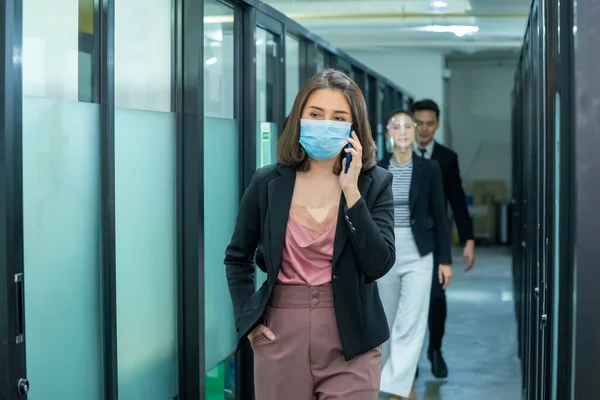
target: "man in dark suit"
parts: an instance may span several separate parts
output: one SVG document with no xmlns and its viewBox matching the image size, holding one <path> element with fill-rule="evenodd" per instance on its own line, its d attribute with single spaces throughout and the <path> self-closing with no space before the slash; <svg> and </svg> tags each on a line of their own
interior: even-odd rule
<svg viewBox="0 0 600 400">
<path fill-rule="evenodd" d="M 458 229 L 459 238 L 464 245 L 463 256 L 466 272 L 474 266 L 474 240 L 471 221 L 466 202 L 466 197 L 462 185 L 458 163 L 458 157 L 456 153 L 448 148 L 434 141 L 434 135 L 439 126 L 440 111 L 438 105 L 430 99 L 425 99 L 412 104 L 411 109 L 417 122 L 417 139 L 415 143 L 415 154 L 438 161 L 442 171 L 444 191 L 446 198 L 450 204 L 455 222 Z M 447 312 L 446 297 L 445 292 L 434 273 L 432 284 L 429 317 L 429 327 L 430 339 L 428 351 L 428 357 L 432 365 L 432 374 L 438 378 L 445 378 L 449 373 L 441 350 Z M 437 265 L 437 260 L 434 260 L 434 265 Z"/>
</svg>

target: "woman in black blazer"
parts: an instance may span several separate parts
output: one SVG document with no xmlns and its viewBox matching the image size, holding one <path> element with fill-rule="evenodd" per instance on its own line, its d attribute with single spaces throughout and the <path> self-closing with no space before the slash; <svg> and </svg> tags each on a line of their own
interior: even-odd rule
<svg viewBox="0 0 600 400">
<path fill-rule="evenodd" d="M 242 199 L 234 232 L 226 251 L 225 266 L 240 340 L 250 340 L 254 353 L 255 392 L 257 400 L 303 400 L 317 398 L 353 400 L 377 400 L 381 370 L 381 346 L 389 337 L 388 325 L 375 281 L 385 275 L 394 264 L 395 253 L 392 181 L 391 173 L 376 165 L 376 147 L 372 139 L 365 102 L 358 86 L 344 73 L 327 69 L 311 79 L 298 94 L 278 144 L 278 164 L 258 169 Z M 259 291 L 254 291 L 255 262 L 268 276 Z"/>
<path fill-rule="evenodd" d="M 441 170 L 435 160 L 427 160 L 412 153 L 416 125 L 411 113 L 401 110 L 392 113 L 388 121 L 387 130 L 388 155 L 380 162 L 380 166 L 392 172 L 395 215 L 395 238 L 397 258 L 395 264 L 389 273 L 379 281 L 379 289 L 391 332 L 391 340 L 384 345 L 381 390 L 393 399 L 414 399 L 414 377 L 427 326 L 434 252 L 440 262 L 438 269 L 438 278 L 445 288 L 451 281 L 451 263 L 449 223 L 446 214 Z"/>
</svg>

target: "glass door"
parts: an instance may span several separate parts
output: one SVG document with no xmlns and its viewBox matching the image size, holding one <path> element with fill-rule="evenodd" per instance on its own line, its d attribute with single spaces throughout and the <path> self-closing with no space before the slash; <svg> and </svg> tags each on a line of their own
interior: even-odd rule
<svg viewBox="0 0 600 400">
<path fill-rule="evenodd" d="M 354 71 L 351 64 L 347 61 L 339 57 L 334 57 L 337 59 L 336 68 L 337 69 L 347 74 L 350 78 L 354 80 L 355 78 Z"/>
<path fill-rule="evenodd" d="M 277 140 L 281 130 L 285 116 L 285 110 L 284 91 L 285 83 L 283 79 L 284 73 L 283 44 L 283 27 L 281 23 L 259 12 L 256 18 L 257 23 L 256 30 L 256 123 L 256 169 L 277 162 Z M 257 269 L 257 290 L 266 278 L 266 274 Z"/>
<path fill-rule="evenodd" d="M 367 106 L 369 113 L 369 121 L 371 129 L 373 140 L 377 141 L 377 133 L 380 116 L 379 111 L 380 106 L 378 89 L 377 80 L 374 76 L 366 74 L 366 96 Z"/>
<path fill-rule="evenodd" d="M 287 32 L 285 42 L 285 115 L 289 115 L 293 105 L 296 96 L 300 88 L 301 81 L 300 78 L 301 61 L 300 40 L 296 37 L 288 33 Z"/>
<path fill-rule="evenodd" d="M 96 88 L 98 69 L 93 67 L 99 51 L 93 46 L 99 30 L 93 23 L 96 12 L 93 0 L 76 2 L 61 0 L 50 2 L 33 0 L 23 2 L 22 15 L 22 150 L 22 212 L 23 274 L 19 277 L 25 312 L 24 327 L 21 338 L 26 344 L 27 377 L 31 383 L 28 399 L 60 398 L 66 400 L 84 399 L 99 400 L 104 399 L 102 315 L 102 272 L 101 151 L 101 111 Z"/>
<path fill-rule="evenodd" d="M 395 100 L 396 98 L 394 109 L 399 109 L 403 108 L 403 94 L 400 92 L 395 92 Z"/>
<path fill-rule="evenodd" d="M 384 157 L 385 147 L 385 131 L 387 122 L 386 119 L 389 111 L 387 105 L 386 87 L 380 84 L 377 88 L 378 97 L 377 108 L 377 118 L 376 141 L 378 149 L 378 159 L 382 159 Z"/>
<path fill-rule="evenodd" d="M 21 60 L 17 57 L 13 57 L 13 48 L 18 49 L 21 36 L 21 25 L 16 11 L 15 0 L 0 1 L 0 159 L 0 241 L 0 377 L 0 399 L 5 400 L 17 400 L 29 391 L 26 371 L 24 329 L 24 296 L 23 287 L 24 283 L 22 255 L 23 251 L 21 222 L 22 218 L 21 193 L 22 188 L 20 168 L 21 162 L 21 106 L 15 99 L 21 97 Z"/>
<path fill-rule="evenodd" d="M 240 81 L 235 68 L 242 63 L 238 58 L 239 38 L 235 33 L 241 19 L 238 10 L 231 4 L 215 0 L 204 0 L 204 30 L 203 47 L 204 137 L 204 232 L 209 233 L 204 236 L 204 299 L 206 394 L 206 399 L 227 398 L 235 392 L 235 352 L 238 340 L 232 308 L 222 306 L 230 303 L 229 291 L 224 270 L 217 267 L 223 263 L 223 251 L 228 245 L 235 226 L 240 196 L 240 169 L 242 132 L 239 128 L 241 99 L 236 96 L 237 86 Z"/>
<path fill-rule="evenodd" d="M 366 101 L 368 102 L 368 96 L 367 83 L 366 76 L 365 72 L 360 69 L 356 68 L 353 67 L 353 78 L 361 90 Z"/>
<path fill-rule="evenodd" d="M 316 71 L 317 73 L 323 71 L 326 67 L 326 55 L 325 50 L 319 47 L 317 48 L 316 57 Z"/>
</svg>

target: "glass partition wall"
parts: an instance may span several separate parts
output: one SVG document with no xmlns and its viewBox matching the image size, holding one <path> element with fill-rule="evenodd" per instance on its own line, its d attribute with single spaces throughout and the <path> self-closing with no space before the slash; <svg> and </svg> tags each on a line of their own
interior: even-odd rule
<svg viewBox="0 0 600 400">
<path fill-rule="evenodd" d="M 205 329 L 204 333 L 206 380 L 206 398 L 223 399 L 224 392 L 233 393 L 234 359 L 230 356 L 236 351 L 237 337 L 232 309 L 222 305 L 231 303 L 223 267 L 223 254 L 235 225 L 237 215 L 240 192 L 239 170 L 240 166 L 239 147 L 239 135 L 237 117 L 235 64 L 237 60 L 236 51 L 240 44 L 235 35 L 236 24 L 240 23 L 232 6 L 215 0 L 204 0 L 205 21 L 204 30 L 204 144 L 205 154 L 204 161 L 204 230 L 205 234 L 204 273 Z"/>
<path fill-rule="evenodd" d="M 287 33 L 285 39 L 285 116 L 289 115 L 293 105 L 296 95 L 300 88 L 301 80 L 301 49 L 300 45 L 301 43 L 298 38 L 291 34 Z"/>
<path fill-rule="evenodd" d="M 177 263 L 176 118 L 173 108 L 172 60 L 175 53 L 171 39 L 172 25 L 170 0 L 155 1 L 149 6 L 142 0 L 115 2 L 114 138 L 115 232 L 118 392 L 120 398 L 165 399 L 178 395 L 177 322 Z"/>
<path fill-rule="evenodd" d="M 2 339 L 0 373 L 10 378 L 0 382 L 0 398 L 10 400 L 26 393 L 31 399 L 131 399 L 135 400 L 252 398 L 251 353 L 236 352 L 238 342 L 222 257 L 234 227 L 239 201 L 256 168 L 275 162 L 277 139 L 299 89 L 308 78 L 327 67 L 339 68 L 354 78 L 365 94 L 375 135 L 381 135 L 385 91 L 388 98 L 405 99 L 410 97 L 391 82 L 263 4 L 258 11 L 253 2 L 206 0 L 178 8 L 173 1 L 73 1 L 7 0 L 0 4 L 0 131 L 4 162 L 0 164 L 0 221 L 7 236 L 0 236 L 0 275 L 11 279 L 0 282 Z M 261 285 L 265 275 L 256 274 L 256 285 Z M 12 57 L 15 48 L 23 59 Z"/>
<path fill-rule="evenodd" d="M 102 347 L 100 222 L 101 162 L 98 150 L 100 143 L 100 107 L 94 84 L 97 72 L 93 67 L 93 61 L 97 55 L 93 44 L 98 33 L 90 23 L 94 18 L 93 0 L 76 3 L 60 0 L 52 3 L 36 0 L 23 3 L 22 62 L 22 208 L 23 272 L 19 277 L 24 287 L 25 329 L 16 341 L 26 342 L 27 379 L 34 383 L 28 397 L 32 399 L 57 398 L 73 399 L 83 397 L 94 400 L 103 398 L 103 364 Z M 64 379 L 67 375 L 73 381 L 72 391 L 65 394 Z M 56 13 L 56 20 L 47 19 L 50 12 Z"/>
</svg>

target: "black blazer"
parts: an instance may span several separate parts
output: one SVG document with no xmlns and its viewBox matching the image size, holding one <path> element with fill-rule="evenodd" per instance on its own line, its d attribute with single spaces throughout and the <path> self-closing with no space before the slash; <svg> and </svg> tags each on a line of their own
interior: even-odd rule
<svg viewBox="0 0 600 400">
<path fill-rule="evenodd" d="M 334 244 L 332 282 L 336 318 L 345 358 L 349 360 L 380 345 L 389 338 L 388 325 L 375 281 L 387 273 L 395 263 L 395 245 L 392 182 L 392 174 L 378 167 L 374 167 L 360 175 L 358 183 L 361 198 L 352 208 L 347 209 L 343 194 L 341 200 Z M 226 250 L 225 267 L 240 341 L 260 323 L 271 297 L 280 269 L 286 229 L 295 182 L 296 171 L 289 167 L 272 165 L 260 169 L 256 172 L 242 199 L 232 239 Z M 267 271 L 267 279 L 258 291 L 254 292 L 255 256 L 257 263 Z"/>
<path fill-rule="evenodd" d="M 446 202 L 443 190 L 442 173 L 437 162 L 433 160 L 428 160 L 413 154 L 413 169 L 409 197 L 409 202 L 411 218 L 411 228 L 418 250 L 422 256 L 433 252 L 437 263 L 450 265 L 452 261 L 450 242 L 450 227 L 446 212 Z M 388 153 L 379 163 L 382 168 L 388 169 L 392 155 Z"/>
<path fill-rule="evenodd" d="M 443 183 L 445 195 L 450 204 L 455 222 L 457 226 L 459 236 L 462 243 L 473 239 L 473 233 L 472 222 L 468 210 L 466 199 L 461 180 L 457 154 L 447 147 L 435 142 L 431 158 L 439 163 L 443 177 Z"/>
</svg>

